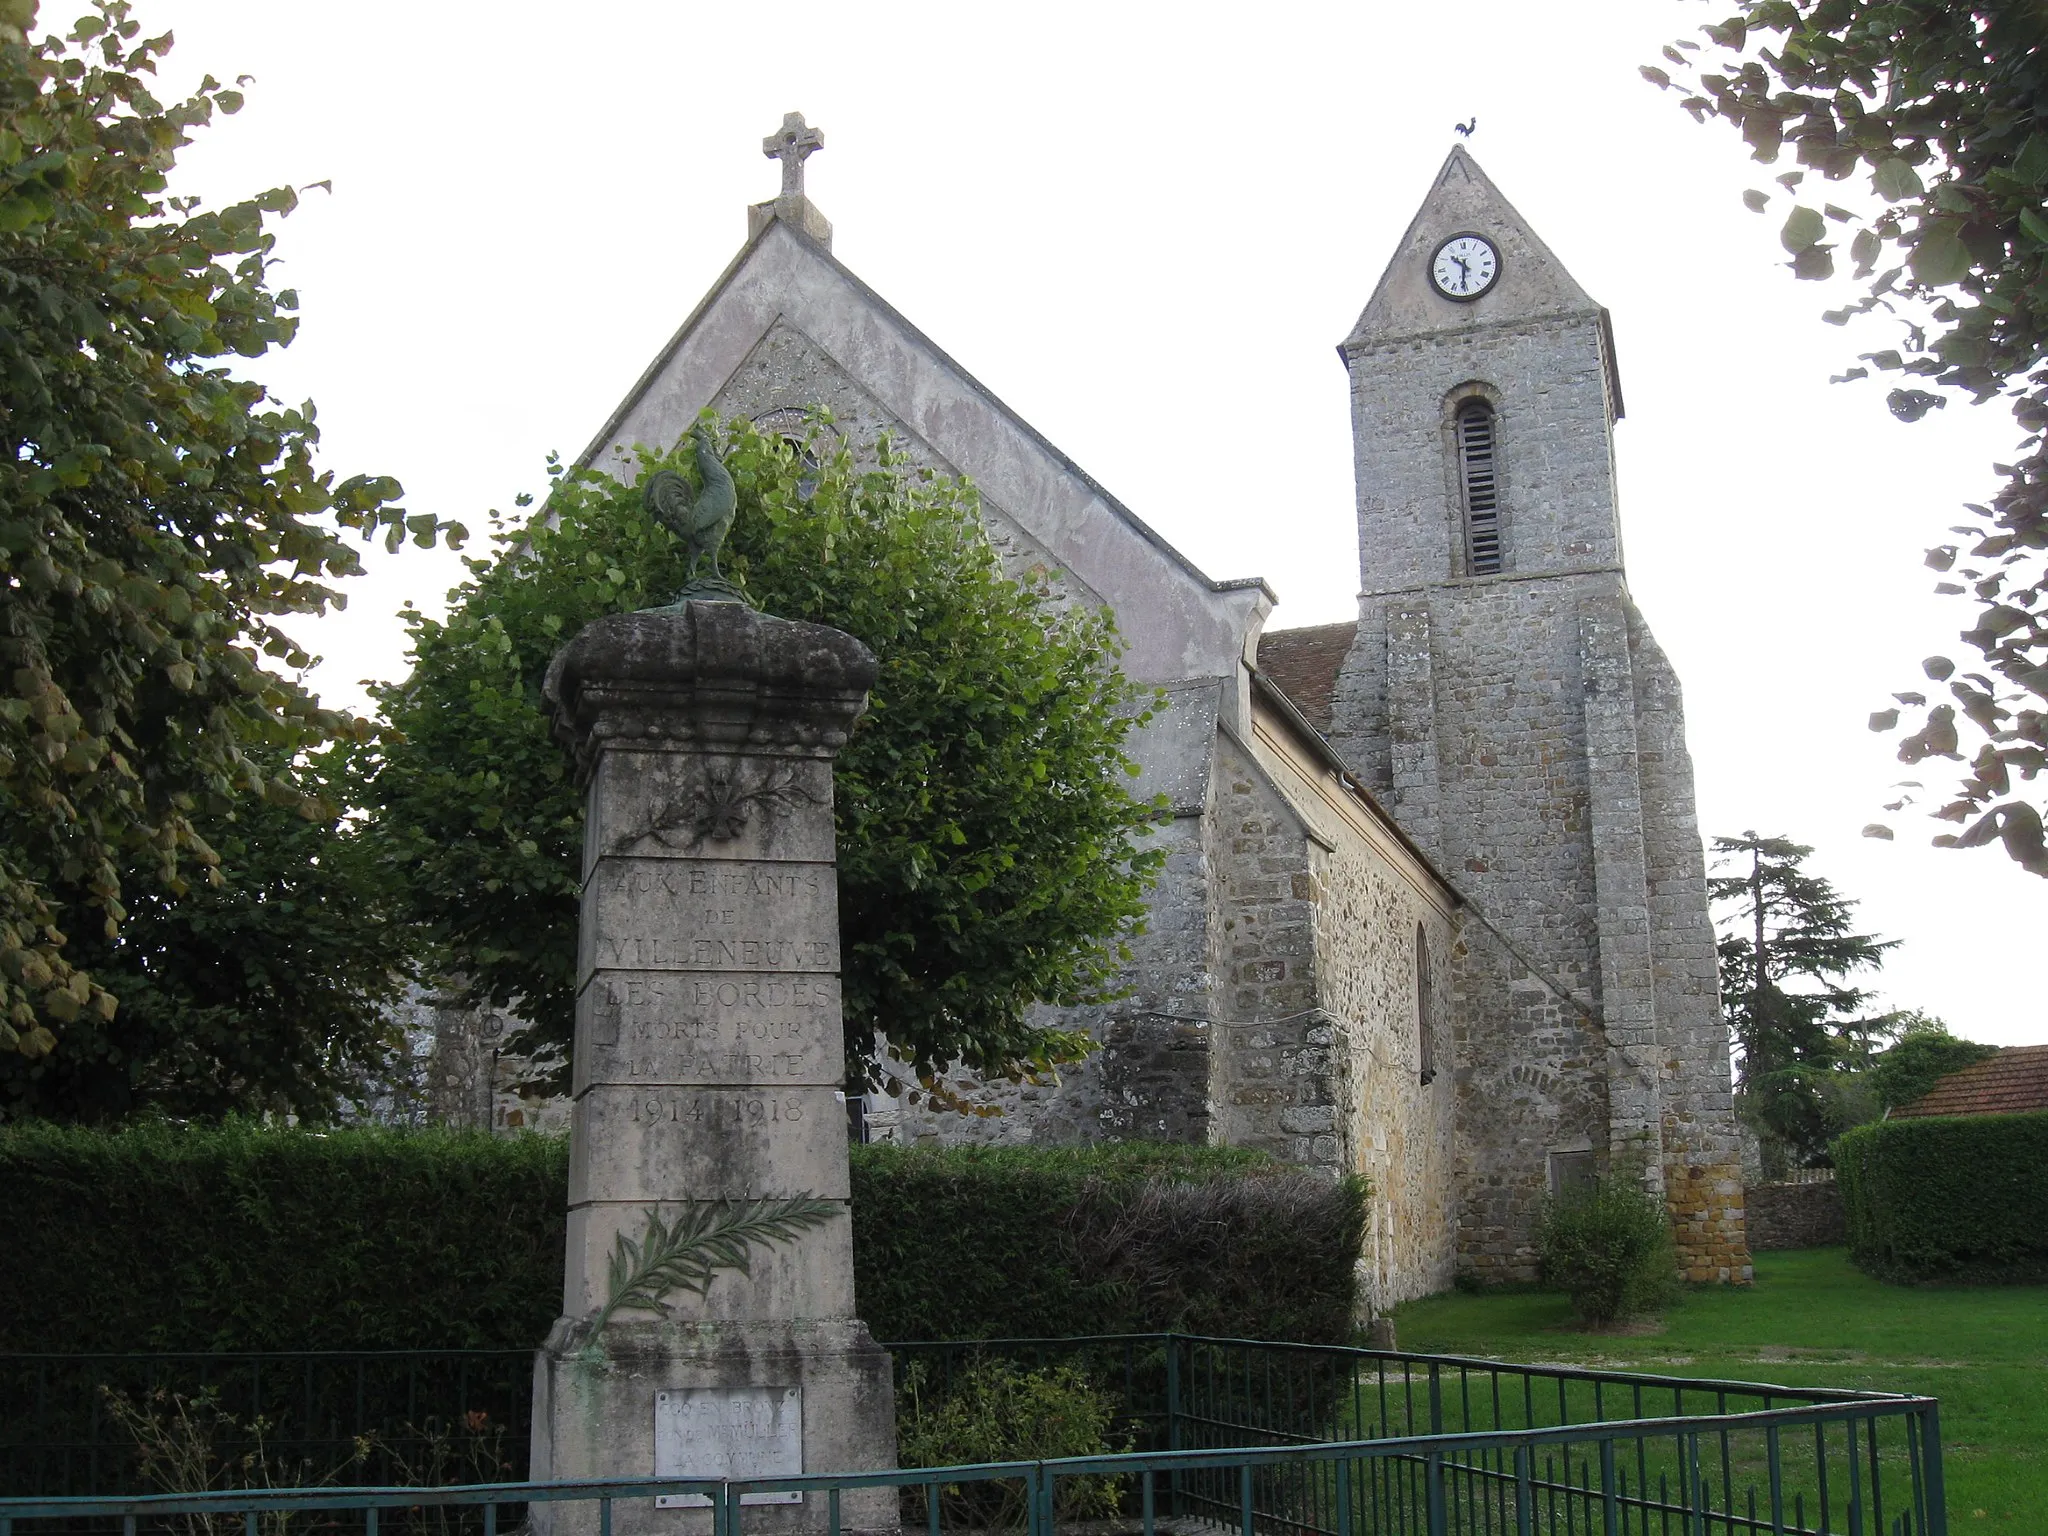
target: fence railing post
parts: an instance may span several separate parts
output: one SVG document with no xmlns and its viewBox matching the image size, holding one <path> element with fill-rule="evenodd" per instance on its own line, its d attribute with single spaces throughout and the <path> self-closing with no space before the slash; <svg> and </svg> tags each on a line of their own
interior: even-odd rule
<svg viewBox="0 0 2048 1536">
<path fill-rule="evenodd" d="M 1930 1403 L 1921 1413 L 1920 1447 L 1924 1465 L 1923 1477 L 1926 1493 L 1926 1506 L 1923 1516 L 1923 1527 L 1928 1536 L 1947 1536 L 1946 1506 L 1938 1404 Z"/>
<path fill-rule="evenodd" d="M 1181 1411 L 1180 1336 L 1170 1333 L 1165 1336 L 1166 1362 L 1166 1437 L 1168 1451 L 1182 1450 Z M 1177 1468 L 1169 1474 L 1168 1505 L 1170 1517 L 1180 1518 L 1184 1513 L 1182 1474 Z"/>
</svg>

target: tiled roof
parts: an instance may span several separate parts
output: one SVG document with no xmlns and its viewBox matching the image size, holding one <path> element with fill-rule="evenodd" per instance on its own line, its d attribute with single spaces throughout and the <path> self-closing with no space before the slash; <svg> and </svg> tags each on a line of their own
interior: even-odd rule
<svg viewBox="0 0 2048 1536">
<path fill-rule="evenodd" d="M 1354 641 L 1357 625 L 1353 622 L 1267 632 L 1260 637 L 1257 654 L 1259 672 L 1279 688 L 1314 727 L 1327 736 L 1331 723 L 1333 690 L 1339 670 Z"/>
<path fill-rule="evenodd" d="M 2001 1114 L 2048 1110 L 2048 1044 L 2005 1048 L 2000 1053 L 1942 1078 L 1924 1097 L 1892 1111 L 1892 1118 L 1955 1115 Z"/>
</svg>

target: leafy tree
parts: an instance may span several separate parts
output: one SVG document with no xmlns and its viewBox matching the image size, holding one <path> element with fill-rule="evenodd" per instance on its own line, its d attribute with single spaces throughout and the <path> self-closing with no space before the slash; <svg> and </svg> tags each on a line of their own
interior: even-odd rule
<svg viewBox="0 0 2048 1536">
<path fill-rule="evenodd" d="M 932 1091 L 934 1073 L 955 1058 L 979 1073 L 1018 1077 L 1082 1055 L 1086 1035 L 1031 1026 L 1025 1013 L 1034 1000 L 1069 1006 L 1107 995 L 1161 854 L 1142 845 L 1161 809 L 1129 796 L 1124 741 L 1152 704 L 1113 667 L 1119 644 L 1109 615 L 1058 605 L 1049 591 L 1007 580 L 985 535 L 972 486 L 900 464 L 885 438 L 860 457 L 820 422 L 802 449 L 736 418 L 723 428 L 723 456 L 740 496 L 725 565 L 764 611 L 846 629 L 874 649 L 882 667 L 868 710 L 837 762 L 836 813 L 847 1042 L 857 1071 L 877 1030 Z M 404 740 L 389 747 L 377 781 L 379 829 L 392 870 L 473 999 L 520 1012 L 544 1041 L 571 1041 L 582 799 L 543 711 L 540 681 L 554 652 L 593 617 L 665 603 L 684 581 L 683 551 L 626 482 L 595 470 L 560 473 L 540 519 L 500 535 L 497 558 L 474 560 L 445 623 L 413 613 L 414 673 L 377 696 Z M 671 467 L 697 483 L 692 455 L 643 453 L 636 474 Z"/>
<path fill-rule="evenodd" d="M 176 895 L 138 871 L 128 914 L 114 940 L 89 931 L 72 938 L 77 958 L 121 1003 L 111 1020 L 88 1013 L 71 1023 L 59 1050 L 36 1058 L 0 1054 L 0 1116 L 106 1123 L 149 1111 L 190 1119 L 217 1119 L 230 1113 L 288 1113 L 307 1123 L 330 1122 L 365 1073 L 385 1066 L 398 1034 L 387 1010 L 403 986 L 413 934 L 397 919 L 359 827 L 332 810 L 313 814 L 266 799 L 247 797 L 194 822 L 222 859 L 223 880 Z M 346 742 L 307 756 L 295 769 L 300 783 L 328 807 L 361 804 L 361 749 Z M 266 770 L 280 766 L 255 753 Z"/>
<path fill-rule="evenodd" d="M 316 470 L 312 407 L 283 409 L 233 367 L 291 340 L 296 296 L 268 287 L 272 219 L 296 204 L 288 187 L 213 212 L 164 190 L 176 155 L 195 129 L 240 106 L 240 95 L 208 78 L 189 100 L 162 106 L 147 87 L 171 38 L 141 39 L 124 0 L 97 0 L 67 35 L 32 40 L 33 0 L 0 0 L 0 1050 L 44 1058 L 76 1031 L 82 1073 L 116 1008 L 116 994 L 80 960 L 91 932 L 97 957 L 112 957 L 130 908 L 224 879 L 223 856 L 201 829 L 258 800 L 322 812 L 296 763 L 298 751 L 367 731 L 267 663 L 298 670 L 311 660 L 277 622 L 341 603 L 328 581 L 360 568 L 347 535 L 434 543 L 442 525 L 398 508 L 395 481 Z"/>
<path fill-rule="evenodd" d="M 2048 575 L 2048 108 L 2048 20 L 2038 5 L 1909 0 L 1738 0 L 1732 15 L 1703 29 L 1711 49 L 1687 39 L 1664 50 L 1683 78 L 1687 111 L 1737 126 L 1758 161 L 1775 162 L 1788 147 L 1801 167 L 1778 176 L 1792 203 L 1781 232 L 1797 278 L 1830 277 L 1843 234 L 1862 297 L 1825 317 L 1836 324 L 1878 310 L 1899 318 L 1900 345 L 1864 355 L 1843 377 L 1866 378 L 1871 369 L 1902 376 L 1886 401 L 1897 417 L 1914 421 L 1946 399 L 1910 383 L 1923 378 L 1981 401 L 2008 398 L 2022 439 L 1995 495 L 1927 553 L 1927 564 L 1951 575 L 1935 591 L 1974 599 L 1974 622 L 1960 637 L 1983 658 L 1976 671 L 1948 656 L 1928 657 L 1923 669 L 1954 701 L 1935 704 L 1917 690 L 1896 695 L 1920 724 L 1899 746 L 1901 760 L 1963 759 L 1963 731 L 1978 741 L 1953 798 L 1934 814 L 1964 829 L 1934 838 L 1938 846 L 1977 847 L 1996 840 L 2031 873 L 2048 876 L 2039 791 L 2024 789 L 2048 760 L 2048 622 L 2040 605 Z M 1805 176 L 1857 187 L 1813 196 Z M 1872 715 L 1873 730 L 1897 728 L 1898 709 Z M 1664 68 L 1643 70 L 1660 87 L 1678 85 Z M 1744 196 L 1761 213 L 1772 195 L 1754 189 Z M 1868 177 L 1869 198 L 1851 178 Z"/>
<path fill-rule="evenodd" d="M 1928 1020 L 1929 1027 L 1909 1027 L 1894 1044 L 1875 1057 L 1871 1074 L 1879 1102 L 1886 1109 L 1896 1108 L 1922 1098 L 1943 1077 L 1999 1053 L 1998 1048 L 1953 1036 L 1939 1020 Z"/>
<path fill-rule="evenodd" d="M 1854 902 L 1842 896 L 1829 881 L 1802 868 L 1812 849 L 1780 837 L 1760 837 L 1751 830 L 1738 838 L 1716 837 L 1713 847 L 1722 873 L 1709 876 L 1709 898 L 1721 905 L 1719 954 L 1724 1008 L 1739 1059 L 1739 1088 L 1745 1112 L 1755 1123 L 1807 1161 L 1822 1157 L 1830 1137 L 1843 1128 L 1830 1110 L 1836 1073 L 1864 1061 L 1873 1027 L 1856 1016 L 1869 994 L 1844 982 L 1854 972 L 1877 968 L 1895 943 L 1852 931 Z"/>
</svg>

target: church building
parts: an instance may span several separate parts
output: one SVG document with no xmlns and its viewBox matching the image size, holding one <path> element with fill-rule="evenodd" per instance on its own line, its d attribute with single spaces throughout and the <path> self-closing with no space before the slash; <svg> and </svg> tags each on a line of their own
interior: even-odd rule
<svg viewBox="0 0 2048 1536">
<path fill-rule="evenodd" d="M 1662 1192 L 1691 1279 L 1750 1278 L 1728 1054 L 1678 682 L 1627 590 L 1611 443 L 1623 401 L 1608 318 L 1461 147 L 1452 151 L 1340 351 L 1352 399 L 1360 589 L 1355 622 L 1267 632 L 1276 597 L 1261 580 L 1211 580 L 833 257 L 830 226 L 803 193 L 803 161 L 823 140 L 794 113 L 763 147 L 783 164 L 783 194 L 750 210 L 748 242 L 605 424 L 583 461 L 608 463 L 635 444 L 672 445 L 704 407 L 797 431 L 815 406 L 859 439 L 886 428 L 913 458 L 977 485 L 991 537 L 1014 573 L 1043 572 L 1076 600 L 1111 608 L 1129 645 L 1123 668 L 1170 701 L 1132 740 L 1142 794 L 1169 798 L 1168 852 L 1124 999 L 1061 1019 L 1092 1030 L 1102 1049 L 1056 1084 L 984 1091 L 1006 1111 L 986 1120 L 882 1102 L 869 1105 L 870 1135 L 903 1141 L 1159 1139 L 1258 1147 L 1311 1170 L 1370 1180 L 1372 1218 L 1364 1263 L 1376 1308 L 1447 1287 L 1459 1271 L 1494 1280 L 1534 1276 L 1533 1225 L 1546 1192 L 1609 1170 Z"/>
</svg>

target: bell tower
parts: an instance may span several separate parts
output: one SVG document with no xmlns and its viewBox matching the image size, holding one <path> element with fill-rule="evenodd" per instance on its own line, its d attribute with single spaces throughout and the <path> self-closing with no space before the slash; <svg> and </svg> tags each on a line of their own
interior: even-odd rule
<svg viewBox="0 0 2048 1536">
<path fill-rule="evenodd" d="M 1461 146 L 1451 153 L 1341 351 L 1351 383 L 1361 576 L 1358 630 L 1333 697 L 1332 743 L 1470 902 L 1456 973 L 1460 1266 L 1503 1279 L 1532 1273 L 1534 1223 L 1544 1194 L 1592 1171 L 1634 1176 L 1666 1198 L 1689 1279 L 1749 1278 L 1727 1046 L 1678 682 L 1626 589 L 1612 437 L 1623 408 L 1610 321 Z"/>
</svg>

